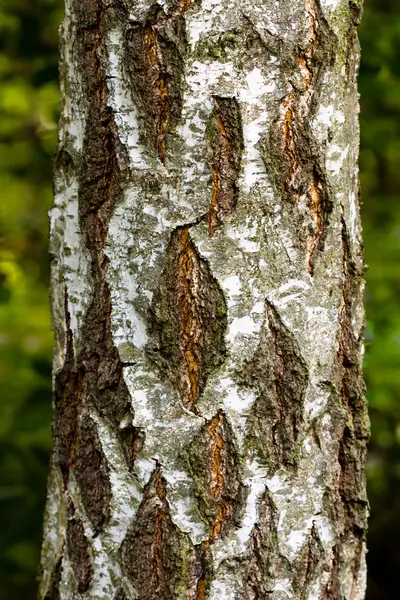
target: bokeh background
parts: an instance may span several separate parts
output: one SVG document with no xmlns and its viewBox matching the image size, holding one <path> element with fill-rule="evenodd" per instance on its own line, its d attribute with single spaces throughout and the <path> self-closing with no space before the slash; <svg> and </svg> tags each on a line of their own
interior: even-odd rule
<svg viewBox="0 0 400 600">
<path fill-rule="evenodd" d="M 52 199 L 52 158 L 56 148 L 58 111 L 57 30 L 62 18 L 62 0 L 0 0 L 0 600 L 33 600 L 36 596 L 36 582 L 51 437 L 51 369 L 52 341 L 48 297 L 49 260 L 47 252 L 48 238 L 48 212 Z M 361 105 L 361 147 L 360 160 L 365 251 L 368 268 L 366 298 L 367 320 L 365 370 L 372 427 L 368 467 L 368 483 L 371 508 L 368 561 L 369 565 L 368 600 L 400 600 L 400 181 L 400 14 L 397 0 L 365 0 L 365 13 L 359 32 L 363 52 L 360 79 Z"/>
</svg>

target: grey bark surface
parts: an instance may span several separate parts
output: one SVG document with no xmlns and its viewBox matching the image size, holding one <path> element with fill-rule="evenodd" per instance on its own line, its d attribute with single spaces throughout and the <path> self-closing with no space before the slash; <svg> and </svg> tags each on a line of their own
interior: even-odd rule
<svg viewBox="0 0 400 600">
<path fill-rule="evenodd" d="M 365 539 L 368 510 L 364 468 L 369 429 L 362 375 L 363 265 L 358 196 L 358 111 L 357 78 L 359 51 L 356 30 L 362 9 L 358 0 L 134 0 L 65 0 L 65 18 L 60 31 L 62 95 L 59 148 L 55 164 L 55 199 L 51 214 L 52 308 L 55 337 L 53 449 L 45 521 L 39 596 L 41 600 L 363 600 L 365 593 Z"/>
</svg>

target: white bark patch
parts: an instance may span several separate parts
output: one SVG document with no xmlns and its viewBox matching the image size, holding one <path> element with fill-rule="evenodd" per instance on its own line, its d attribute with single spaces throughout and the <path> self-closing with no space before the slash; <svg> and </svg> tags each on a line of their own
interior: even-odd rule
<svg viewBox="0 0 400 600">
<path fill-rule="evenodd" d="M 133 426 L 144 428 L 146 432 L 144 448 L 135 464 L 135 473 L 144 488 L 157 461 L 167 482 L 169 505 L 173 522 L 184 532 L 188 533 L 194 544 L 200 543 L 208 538 L 208 529 L 202 519 L 195 504 L 193 483 L 189 474 L 182 470 L 181 457 L 183 449 L 194 437 L 205 421 L 184 408 L 176 395 L 172 395 L 169 387 L 159 383 L 157 374 L 152 372 L 146 362 L 142 362 L 135 368 L 126 369 L 125 379 L 131 394 L 134 414 Z"/>
<path fill-rule="evenodd" d="M 333 175 L 338 175 L 342 168 L 349 151 L 349 145 L 344 148 L 334 145 L 329 148 L 327 156 L 326 164 L 326 168 L 331 171 Z"/>
<path fill-rule="evenodd" d="M 57 192 L 54 201 L 54 205 L 50 212 L 51 232 L 51 251 L 56 259 L 53 272 L 53 282 L 56 287 L 61 287 L 58 293 L 59 301 L 63 302 L 66 292 L 68 302 L 67 304 L 70 322 L 70 328 L 73 334 L 74 346 L 76 344 L 86 311 L 91 298 L 90 267 L 90 259 L 80 227 L 78 209 L 78 183 L 76 179 L 65 175 L 55 182 Z"/>
<path fill-rule="evenodd" d="M 140 487 L 134 477 L 128 471 L 125 460 L 114 434 L 109 425 L 99 417 L 96 413 L 92 412 L 91 416 L 96 423 L 100 442 L 110 470 L 111 496 L 110 508 L 111 516 L 105 531 L 102 535 L 105 546 L 108 550 L 118 548 L 125 536 L 129 525 L 136 513 L 142 497 L 142 492 Z"/>
<path fill-rule="evenodd" d="M 39 598 L 44 597 L 48 588 L 53 569 L 62 554 L 65 535 L 66 516 L 63 501 L 61 474 L 56 467 L 51 466 L 49 478 L 44 523 L 44 535 L 45 543 L 42 550 L 41 561 L 42 576 L 39 588 Z"/>
<path fill-rule="evenodd" d="M 173 521 L 179 528 L 183 532 L 188 533 L 194 545 L 199 544 L 208 538 L 208 532 L 205 525 L 201 520 L 195 501 L 195 496 L 193 482 L 191 478 L 183 471 L 163 469 L 163 475 L 167 482 L 168 486 L 168 503 L 171 510 L 171 516 Z"/>
<path fill-rule="evenodd" d="M 150 168 L 149 163 L 139 139 L 139 127 L 137 110 L 132 101 L 132 96 L 128 83 L 129 79 L 123 68 L 123 61 L 121 57 L 121 49 L 124 44 L 123 32 L 116 28 L 109 33 L 108 55 L 109 63 L 109 100 L 114 113 L 120 139 L 128 151 L 131 163 L 131 167 L 135 169 L 146 169 Z"/>
<path fill-rule="evenodd" d="M 134 301 L 139 295 L 138 289 L 139 285 L 137 275 L 137 264 L 143 260 L 143 254 L 140 247 L 138 248 L 132 234 L 132 216 L 139 201 L 139 195 L 136 190 L 132 190 L 125 203 L 118 206 L 109 224 L 107 242 L 106 253 L 110 261 L 107 275 L 110 285 L 112 308 L 111 318 L 114 341 L 117 347 L 123 343 L 133 344 L 135 348 L 142 348 L 147 342 L 147 336 L 145 324 L 135 308 Z"/>
<path fill-rule="evenodd" d="M 79 58 L 76 55 L 74 16 L 72 11 L 71 0 L 65 0 L 65 10 L 61 38 L 64 44 L 63 61 L 64 76 L 61 79 L 61 97 L 62 99 L 60 121 L 59 137 L 60 147 L 65 146 L 77 152 L 81 152 L 83 144 L 86 122 L 86 110 L 82 95 L 82 88 L 83 84 L 78 62 Z"/>
</svg>

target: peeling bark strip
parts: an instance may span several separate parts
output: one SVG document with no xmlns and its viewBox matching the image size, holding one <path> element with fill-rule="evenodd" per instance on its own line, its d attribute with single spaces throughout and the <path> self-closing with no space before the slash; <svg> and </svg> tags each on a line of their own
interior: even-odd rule
<svg viewBox="0 0 400 600">
<path fill-rule="evenodd" d="M 225 350 L 224 334 L 226 327 L 226 309 L 223 295 L 216 281 L 212 276 L 207 262 L 201 259 L 190 237 L 189 226 L 176 229 L 172 235 L 170 243 L 166 251 L 166 266 L 152 305 L 152 327 L 156 345 L 149 348 L 150 356 L 160 364 L 178 390 L 184 406 L 193 412 L 197 412 L 196 403 L 205 386 L 208 375 L 222 363 Z"/>
<path fill-rule="evenodd" d="M 212 142 L 214 149 L 212 170 L 213 174 L 212 180 L 213 188 L 213 193 L 208 215 L 209 234 L 212 238 L 223 218 L 228 215 L 235 209 L 237 201 L 237 182 L 239 175 L 243 142 L 240 109 L 237 102 L 234 98 L 224 98 L 214 96 L 214 108 L 211 129 Z"/>
<path fill-rule="evenodd" d="M 359 61 L 356 29 L 362 5 L 341 0 L 249 0 L 191 1 L 65 0 L 65 17 L 61 31 L 61 89 L 60 147 L 55 165 L 55 201 L 51 213 L 52 309 L 56 346 L 54 356 L 54 441 L 41 567 L 40 600 L 309 600 L 364 600 L 366 507 L 364 471 L 368 426 L 362 378 L 362 253 L 357 174 L 358 136 L 356 75 Z"/>
</svg>

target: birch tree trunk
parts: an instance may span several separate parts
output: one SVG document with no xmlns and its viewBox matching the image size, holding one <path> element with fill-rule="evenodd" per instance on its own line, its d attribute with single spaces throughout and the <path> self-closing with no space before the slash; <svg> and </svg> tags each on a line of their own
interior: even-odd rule
<svg viewBox="0 0 400 600">
<path fill-rule="evenodd" d="M 45 522 L 40 599 L 187 600 L 362 600 L 365 589 L 365 536 L 368 507 L 365 494 L 364 463 L 369 428 L 362 377 L 363 268 L 358 199 L 358 99 L 356 85 L 359 55 L 356 29 L 362 9 L 357 0 L 158 0 L 68 0 L 61 32 L 61 75 L 62 97 L 59 149 L 55 165 L 55 203 L 51 211 L 52 307 L 56 346 L 54 360 L 54 442 Z"/>
</svg>

